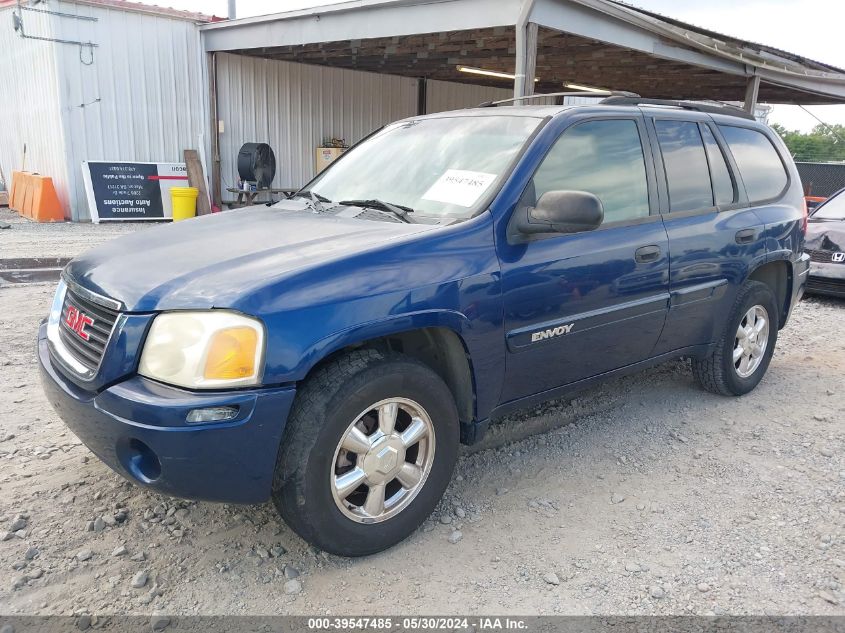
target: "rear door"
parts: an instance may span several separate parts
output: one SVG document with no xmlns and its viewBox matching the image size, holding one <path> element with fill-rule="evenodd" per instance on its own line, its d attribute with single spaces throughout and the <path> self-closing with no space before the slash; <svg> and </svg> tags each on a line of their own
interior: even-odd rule
<svg viewBox="0 0 845 633">
<path fill-rule="evenodd" d="M 762 223 L 753 210 L 748 207 L 747 198 L 733 160 L 715 124 L 707 117 L 698 117 L 683 113 L 666 112 L 646 117 L 655 157 L 663 218 L 669 240 L 670 262 L 670 303 L 665 327 L 654 353 L 658 354 L 712 342 L 734 300 L 738 288 L 752 267 L 765 260 L 766 252 Z"/>
</svg>

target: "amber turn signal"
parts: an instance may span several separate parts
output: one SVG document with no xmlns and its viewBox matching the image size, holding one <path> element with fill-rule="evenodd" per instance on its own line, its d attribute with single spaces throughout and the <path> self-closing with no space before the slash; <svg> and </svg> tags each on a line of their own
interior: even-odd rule
<svg viewBox="0 0 845 633">
<path fill-rule="evenodd" d="M 249 377 L 256 373 L 255 361 L 258 342 L 258 334 L 253 328 L 245 327 L 233 327 L 216 332 L 210 342 L 206 359 L 204 373 L 204 379 L 226 380 Z"/>
</svg>

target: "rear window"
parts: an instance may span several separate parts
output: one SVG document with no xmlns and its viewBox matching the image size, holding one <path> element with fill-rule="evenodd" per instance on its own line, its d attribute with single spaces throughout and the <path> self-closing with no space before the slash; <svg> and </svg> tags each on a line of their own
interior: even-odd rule
<svg viewBox="0 0 845 633">
<path fill-rule="evenodd" d="M 788 182 L 788 177 L 779 155 L 769 139 L 757 130 L 724 125 L 718 126 L 727 143 L 737 165 L 749 199 L 752 202 L 774 198 L 780 195 Z"/>
<path fill-rule="evenodd" d="M 700 128 L 705 144 L 713 187 L 715 201 L 716 205 L 728 205 L 735 202 L 735 196 L 734 185 L 724 156 L 710 128 L 701 124 Z"/>
<path fill-rule="evenodd" d="M 656 120 L 655 124 L 667 179 L 669 194 L 669 203 L 671 212 L 692 211 L 714 206 L 707 158 L 697 123 L 692 122 L 668 120 Z"/>
</svg>

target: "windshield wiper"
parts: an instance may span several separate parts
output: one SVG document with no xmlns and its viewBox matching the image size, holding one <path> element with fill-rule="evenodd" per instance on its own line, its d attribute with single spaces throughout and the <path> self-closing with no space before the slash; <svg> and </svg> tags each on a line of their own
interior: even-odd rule
<svg viewBox="0 0 845 633">
<path fill-rule="evenodd" d="M 408 214 L 414 212 L 413 208 L 407 206 L 391 203 L 376 199 L 367 199 L 365 200 L 348 200 L 340 201 L 339 204 L 347 206 L 356 206 L 364 208 L 370 208 L 390 213 L 394 215 L 404 222 L 409 223 L 415 223 Z"/>
</svg>

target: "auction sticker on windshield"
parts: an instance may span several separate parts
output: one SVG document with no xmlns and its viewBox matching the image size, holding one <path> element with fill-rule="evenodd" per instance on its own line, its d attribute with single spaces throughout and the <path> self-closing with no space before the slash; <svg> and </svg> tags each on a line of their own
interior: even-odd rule
<svg viewBox="0 0 845 633">
<path fill-rule="evenodd" d="M 453 204 L 465 207 L 472 207 L 484 192 L 486 191 L 496 178 L 495 174 L 471 171 L 449 169 L 425 192 L 421 199 Z"/>
</svg>

